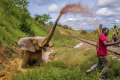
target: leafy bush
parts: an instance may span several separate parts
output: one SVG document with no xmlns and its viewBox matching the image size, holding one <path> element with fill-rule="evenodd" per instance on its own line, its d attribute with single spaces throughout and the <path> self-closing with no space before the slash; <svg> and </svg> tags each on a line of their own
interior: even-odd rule
<svg viewBox="0 0 120 80">
<path fill-rule="evenodd" d="M 72 28 L 67 25 L 60 26 L 63 28 L 66 29 L 71 29 L 72 31 Z"/>
<path fill-rule="evenodd" d="M 51 20 L 49 23 L 50 26 L 53 26 L 53 22 Z"/>
<path fill-rule="evenodd" d="M 58 23 L 57 24 L 58 27 L 62 27 L 62 24 Z"/>
<path fill-rule="evenodd" d="M 87 33 L 86 30 L 81 30 L 81 34 L 83 34 L 83 35 Z"/>
</svg>

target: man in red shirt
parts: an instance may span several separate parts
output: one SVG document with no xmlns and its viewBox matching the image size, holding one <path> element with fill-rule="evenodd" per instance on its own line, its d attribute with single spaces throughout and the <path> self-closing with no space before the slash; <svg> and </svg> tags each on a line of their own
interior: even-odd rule
<svg viewBox="0 0 120 80">
<path fill-rule="evenodd" d="M 111 39 L 108 41 L 107 38 L 106 38 L 109 33 L 109 29 L 107 28 L 103 28 L 102 31 L 102 33 L 99 38 L 99 47 L 97 51 L 98 59 L 98 63 L 94 65 L 88 70 L 87 69 L 86 73 L 89 73 L 95 69 L 103 64 L 104 64 L 104 67 L 102 71 L 99 76 L 102 78 L 104 78 L 106 73 L 107 73 L 110 65 L 109 64 L 107 56 L 108 54 L 107 50 L 107 46 L 108 46 L 120 43 L 120 39 L 115 42 L 111 43 L 111 42 L 114 38 L 116 36 L 113 35 Z"/>
</svg>

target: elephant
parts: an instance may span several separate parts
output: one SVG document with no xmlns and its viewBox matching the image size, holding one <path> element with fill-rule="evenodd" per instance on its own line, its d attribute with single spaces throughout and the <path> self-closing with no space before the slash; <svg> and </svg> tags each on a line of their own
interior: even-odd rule
<svg viewBox="0 0 120 80">
<path fill-rule="evenodd" d="M 23 59 L 22 63 L 21 68 L 26 68 L 28 64 L 30 66 L 36 65 L 34 66 L 40 66 L 40 63 L 42 59 L 42 50 L 46 51 L 46 47 L 53 47 L 54 45 L 50 42 L 52 41 L 50 41 L 52 37 L 56 27 L 57 23 L 61 16 L 61 14 L 60 14 L 57 19 L 52 28 L 47 36 L 48 37 L 35 36 L 37 37 L 29 37 L 21 38 L 18 42 L 17 44 L 19 48 L 21 48 L 23 51 L 22 50 L 23 54 Z"/>
</svg>

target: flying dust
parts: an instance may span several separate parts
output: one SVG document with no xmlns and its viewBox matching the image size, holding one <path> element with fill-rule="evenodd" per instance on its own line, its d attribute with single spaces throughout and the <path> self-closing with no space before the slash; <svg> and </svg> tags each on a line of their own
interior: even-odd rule
<svg viewBox="0 0 120 80">
<path fill-rule="evenodd" d="M 76 3 L 78 4 L 69 4 L 64 7 L 60 12 L 61 16 L 63 14 L 69 13 L 76 14 L 80 14 L 84 17 L 87 16 L 85 17 L 89 16 L 92 17 L 96 15 L 93 15 L 92 11 L 88 6 L 80 4 L 81 3 Z"/>
</svg>

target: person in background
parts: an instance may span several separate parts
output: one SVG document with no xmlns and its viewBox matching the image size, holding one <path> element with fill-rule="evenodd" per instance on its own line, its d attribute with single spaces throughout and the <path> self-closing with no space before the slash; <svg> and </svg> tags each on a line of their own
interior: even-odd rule
<svg viewBox="0 0 120 80">
<path fill-rule="evenodd" d="M 118 34 L 118 27 L 117 29 L 116 24 L 112 25 L 114 26 L 113 31 L 113 35 L 115 35 L 114 42 L 118 41 L 117 40 Z M 119 45 L 120 44 L 115 44 L 115 47 Z"/>
<path fill-rule="evenodd" d="M 96 43 L 96 50 L 98 50 L 98 46 L 100 45 L 98 45 L 99 41 L 99 37 L 101 33 L 102 35 L 102 24 L 100 24 L 98 29 L 94 31 L 94 35 L 97 42 Z M 96 37 L 96 35 L 97 35 L 97 36 Z"/>
<path fill-rule="evenodd" d="M 104 67 L 102 71 L 99 76 L 102 78 L 104 78 L 109 69 L 110 66 L 109 63 L 107 56 L 108 54 L 107 50 L 107 46 L 108 46 L 120 43 L 120 39 L 115 42 L 111 43 L 111 42 L 115 37 L 115 35 L 113 35 L 111 39 L 109 41 L 107 40 L 107 36 L 109 33 L 109 29 L 107 28 L 103 28 L 102 31 L 102 33 L 99 38 L 99 47 L 97 51 L 98 61 L 98 63 L 94 65 L 88 70 L 87 69 L 86 73 L 89 73 L 95 69 L 99 67 L 103 64 L 104 64 Z"/>
</svg>

